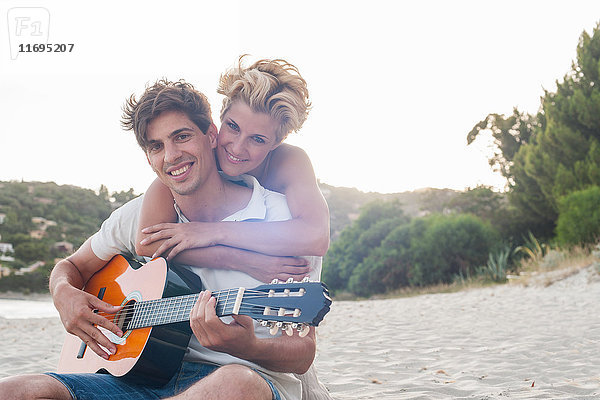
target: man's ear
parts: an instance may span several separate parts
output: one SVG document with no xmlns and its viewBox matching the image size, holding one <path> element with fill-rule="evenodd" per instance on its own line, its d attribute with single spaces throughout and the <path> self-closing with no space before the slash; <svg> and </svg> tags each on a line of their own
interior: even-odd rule
<svg viewBox="0 0 600 400">
<path fill-rule="evenodd" d="M 206 133 L 210 140 L 211 146 L 212 149 L 216 148 L 217 144 L 217 142 L 218 130 L 216 126 L 213 121 L 209 127 Z"/>
<path fill-rule="evenodd" d="M 146 153 L 146 158 L 148 163 L 152 170 L 152 171 L 156 173 L 156 171 L 153 166 L 149 158 L 149 156 L 147 152 Z"/>
</svg>

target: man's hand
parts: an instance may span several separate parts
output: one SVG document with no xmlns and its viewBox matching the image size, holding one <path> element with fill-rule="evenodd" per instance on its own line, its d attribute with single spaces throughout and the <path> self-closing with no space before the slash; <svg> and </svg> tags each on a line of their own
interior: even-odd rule
<svg viewBox="0 0 600 400">
<path fill-rule="evenodd" d="M 239 358 L 248 359 L 251 350 L 255 347 L 257 339 L 255 335 L 253 321 L 249 316 L 234 315 L 234 321 L 229 324 L 222 322 L 215 312 L 216 300 L 212 295 L 210 291 L 204 291 L 200 293 L 198 300 L 190 313 L 190 324 L 194 334 L 202 346 L 212 350 L 227 353 Z"/>
<path fill-rule="evenodd" d="M 100 326 L 112 332 L 120 337 L 123 335 L 122 331 L 113 323 L 100 315 L 106 314 L 113 314 L 119 311 L 122 307 L 109 304 L 88 293 L 67 284 L 63 284 L 55 289 L 53 298 L 54 304 L 60 315 L 61 320 L 67 332 L 77 336 L 91 349 L 97 354 L 107 360 L 109 356 L 100 346 L 104 347 L 113 355 L 116 351 L 116 347 L 100 330 L 97 326 Z"/>
<path fill-rule="evenodd" d="M 255 363 L 273 371 L 284 372 L 305 373 L 313 362 L 316 349 L 315 332 L 314 327 L 311 327 L 307 336 L 301 338 L 296 331 L 291 337 L 285 334 L 268 338 L 257 338 L 254 332 L 254 325 L 252 320 L 249 316 L 233 315 L 234 321 L 228 324 L 222 322 L 215 312 L 216 300 L 210 292 L 206 291 L 201 293 L 194 307 L 190 313 L 190 324 L 194 334 L 202 346 L 212 350 L 227 353 L 233 356 Z"/>
</svg>

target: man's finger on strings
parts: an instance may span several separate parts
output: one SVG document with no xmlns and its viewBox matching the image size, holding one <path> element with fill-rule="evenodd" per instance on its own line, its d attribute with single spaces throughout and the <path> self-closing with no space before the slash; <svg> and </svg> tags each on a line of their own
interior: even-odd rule
<svg viewBox="0 0 600 400">
<path fill-rule="evenodd" d="M 123 334 L 121 329 L 115 324 L 108 319 L 115 314 L 108 314 L 101 312 L 97 314 L 96 313 L 94 318 L 90 321 L 95 325 L 100 326 L 105 329 L 122 338 Z"/>
<path fill-rule="evenodd" d="M 82 329 L 84 335 L 77 335 L 85 342 L 87 346 L 91 348 L 95 353 L 104 358 L 107 359 L 109 354 L 100 347 L 101 346 L 108 350 L 111 354 L 115 354 L 116 350 L 116 345 L 111 341 L 95 326 L 90 324 L 87 328 Z"/>
</svg>

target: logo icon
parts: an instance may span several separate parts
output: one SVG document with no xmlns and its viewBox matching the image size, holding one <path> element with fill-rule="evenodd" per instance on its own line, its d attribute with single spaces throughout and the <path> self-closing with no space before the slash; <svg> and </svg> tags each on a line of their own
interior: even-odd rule
<svg viewBox="0 0 600 400">
<path fill-rule="evenodd" d="M 9 32 L 9 38 L 11 57 L 12 61 L 16 59 L 20 51 L 22 51 L 24 45 L 45 44 L 48 42 L 49 32 L 50 12 L 45 8 L 41 7 L 16 7 L 8 10 L 7 17 L 7 24 Z"/>
</svg>

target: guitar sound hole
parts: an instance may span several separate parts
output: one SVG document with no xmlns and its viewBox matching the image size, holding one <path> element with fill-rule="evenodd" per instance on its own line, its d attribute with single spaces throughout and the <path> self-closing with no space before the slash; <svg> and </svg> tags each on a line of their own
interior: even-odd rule
<svg viewBox="0 0 600 400">
<path fill-rule="evenodd" d="M 133 307 L 136 302 L 135 300 L 129 300 L 124 306 L 122 310 L 117 313 L 114 319 L 114 323 L 124 332 L 129 331 L 129 325 L 133 317 L 134 313 L 134 309 Z"/>
</svg>

